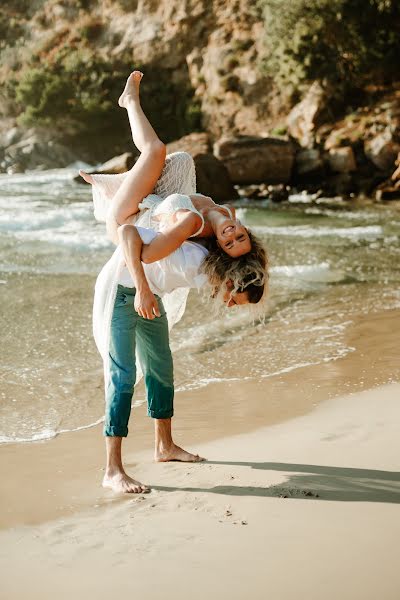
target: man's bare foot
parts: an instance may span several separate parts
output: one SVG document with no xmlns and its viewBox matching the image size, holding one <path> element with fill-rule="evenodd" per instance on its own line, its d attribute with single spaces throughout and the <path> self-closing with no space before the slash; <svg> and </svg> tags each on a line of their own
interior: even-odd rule
<svg viewBox="0 0 400 600">
<path fill-rule="evenodd" d="M 202 462 L 206 460 L 206 459 L 196 454 L 192 454 L 173 444 L 167 449 L 156 450 L 155 455 L 155 462 L 167 462 L 171 461 L 190 462 Z"/>
<path fill-rule="evenodd" d="M 93 176 L 87 173 L 82 170 L 79 170 L 79 175 L 88 183 L 93 185 L 94 183 Z"/>
<path fill-rule="evenodd" d="M 137 100 L 139 97 L 139 90 L 140 84 L 143 74 L 139 71 L 133 71 L 128 78 L 123 92 L 120 97 L 118 101 L 119 106 L 125 108 L 128 101 L 131 100 Z"/>
<path fill-rule="evenodd" d="M 113 473 L 105 475 L 102 484 L 103 487 L 112 489 L 114 492 L 121 493 L 147 493 L 151 491 L 149 487 L 135 480 L 130 477 L 123 471 L 117 471 Z"/>
</svg>

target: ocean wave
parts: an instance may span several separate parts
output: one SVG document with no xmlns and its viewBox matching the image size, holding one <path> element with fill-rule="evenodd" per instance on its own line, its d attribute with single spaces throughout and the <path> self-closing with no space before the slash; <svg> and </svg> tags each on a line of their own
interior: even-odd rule
<svg viewBox="0 0 400 600">
<path fill-rule="evenodd" d="M 5 174 L 0 174 L 0 180 L 2 187 L 5 185 L 12 185 L 10 186 L 25 184 L 48 184 L 56 181 L 63 182 L 67 182 L 72 181 L 75 176 L 78 175 L 79 168 L 83 168 L 87 168 L 89 166 L 83 163 L 83 167 L 78 162 L 78 166 L 76 169 L 75 165 L 62 169 L 56 169 L 40 171 L 28 171 L 24 173 L 11 175 Z"/>
<path fill-rule="evenodd" d="M 106 239 L 105 234 L 101 235 L 95 230 L 81 228 L 77 232 L 75 227 L 65 228 L 59 230 L 47 229 L 28 231 L 20 231 L 14 236 L 22 242 L 43 242 L 55 246 L 59 246 L 82 251 L 101 250 L 113 247 L 110 241 Z"/>
<path fill-rule="evenodd" d="M 9 211 L 9 213 L 0 215 L 0 231 L 10 232 L 39 230 L 51 227 L 56 229 L 72 223 L 76 226 L 81 226 L 84 221 L 86 227 L 88 223 L 92 224 L 93 220 L 93 208 L 86 203 L 77 203 L 71 204 L 67 207 L 56 207 L 49 209 L 45 207 L 40 211 L 40 206 L 36 211 L 32 210 L 32 206 L 28 206 L 24 209 L 17 211 Z"/>
<path fill-rule="evenodd" d="M 364 226 L 359 226 L 344 228 L 321 226 L 315 227 L 303 225 L 295 225 L 291 226 L 276 227 L 264 226 L 253 226 L 252 229 L 257 233 L 278 236 L 289 236 L 307 238 L 311 238 L 331 236 L 354 239 L 369 239 L 379 237 L 383 235 L 383 231 L 382 227 L 378 225 Z"/>
<path fill-rule="evenodd" d="M 11 443 L 28 443 L 40 441 L 45 441 L 53 439 L 61 434 L 74 432 L 87 429 L 94 427 L 98 425 L 104 421 L 104 417 L 99 418 L 99 419 L 92 423 L 74 428 L 68 429 L 57 430 L 47 429 L 34 433 L 29 437 L 24 437 L 24 438 L 0 435 L 0 444 Z"/>
<path fill-rule="evenodd" d="M 337 269 L 332 269 L 327 261 L 312 265 L 293 265 L 289 266 L 287 265 L 272 267 L 270 270 L 272 276 L 277 276 L 289 278 L 296 278 L 307 281 L 317 282 L 334 283 L 342 281 L 348 277 L 345 272 Z"/>
</svg>

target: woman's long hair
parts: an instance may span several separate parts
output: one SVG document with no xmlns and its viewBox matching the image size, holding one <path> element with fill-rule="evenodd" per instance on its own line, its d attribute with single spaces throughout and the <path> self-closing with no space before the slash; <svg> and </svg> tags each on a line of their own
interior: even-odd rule
<svg viewBox="0 0 400 600">
<path fill-rule="evenodd" d="M 235 258 L 228 255 L 220 246 L 216 238 L 207 239 L 207 247 L 209 251 L 202 264 L 202 272 L 206 274 L 212 289 L 212 298 L 222 305 L 227 289 L 232 295 L 242 292 L 247 292 L 250 304 L 257 304 L 265 299 L 268 289 L 268 258 L 266 250 L 260 240 L 248 230 L 251 246 L 250 252 Z"/>
</svg>

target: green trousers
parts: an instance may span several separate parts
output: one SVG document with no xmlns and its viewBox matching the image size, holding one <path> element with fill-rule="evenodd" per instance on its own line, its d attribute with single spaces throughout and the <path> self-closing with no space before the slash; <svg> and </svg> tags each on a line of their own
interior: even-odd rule
<svg viewBox="0 0 400 600">
<path fill-rule="evenodd" d="M 136 350 L 143 373 L 147 395 L 148 415 L 154 418 L 161 419 L 173 417 L 173 400 L 174 396 L 172 355 L 170 349 L 167 317 L 161 299 L 156 295 L 161 315 L 152 320 L 144 319 L 134 310 L 135 289 L 123 287 L 119 284 L 112 317 L 109 354 L 109 365 L 110 373 L 109 382 L 106 392 L 106 408 L 104 430 L 104 435 L 126 437 L 128 433 L 128 424 L 136 376 Z"/>
</svg>

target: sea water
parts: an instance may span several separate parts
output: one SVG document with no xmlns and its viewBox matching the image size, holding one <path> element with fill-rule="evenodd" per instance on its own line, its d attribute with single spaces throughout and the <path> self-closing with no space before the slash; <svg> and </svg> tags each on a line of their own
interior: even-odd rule
<svg viewBox="0 0 400 600">
<path fill-rule="evenodd" d="M 263 319 L 255 319 L 252 313 L 242 308 L 230 309 L 216 315 L 206 297 L 192 290 L 184 318 L 172 331 L 171 344 L 174 354 L 176 389 L 182 392 L 204 387 L 213 382 L 260 381 L 307 366 L 334 361 L 353 351 L 346 341 L 346 331 L 355 316 L 400 307 L 400 224 L 397 211 L 389 206 L 341 206 L 304 196 L 294 196 L 284 205 L 238 202 L 238 218 L 265 241 L 271 261 L 270 296 Z M 113 245 L 105 238 L 105 225 L 94 221 L 90 188 L 73 181 L 77 168 L 0 177 L 0 291 L 1 295 L 0 442 L 12 442 L 48 439 L 62 432 L 91 426 L 101 420 L 104 407 L 101 361 L 92 338 L 91 307 L 96 276 L 113 251 Z M 139 385 L 134 404 L 145 402 L 143 385 Z"/>
</svg>

